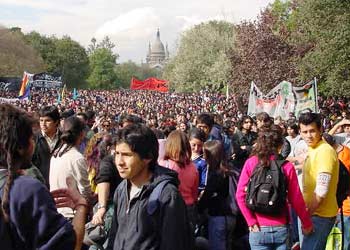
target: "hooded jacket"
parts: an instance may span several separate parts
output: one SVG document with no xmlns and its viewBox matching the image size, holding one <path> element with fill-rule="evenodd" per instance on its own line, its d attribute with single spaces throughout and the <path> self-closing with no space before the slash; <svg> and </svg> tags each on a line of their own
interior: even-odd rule
<svg viewBox="0 0 350 250">
<path fill-rule="evenodd" d="M 112 250 L 176 250 L 193 250 L 193 237 L 191 232 L 185 204 L 177 188 L 178 184 L 177 173 L 171 170 L 156 165 L 153 171 L 153 175 L 150 182 L 142 187 L 141 191 L 130 202 L 128 191 L 130 184 L 126 179 L 118 186 L 115 192 L 114 199 L 115 212 L 112 226 L 109 237 L 109 243 L 107 249 Z M 157 185 L 164 180 L 170 181 L 164 187 L 159 197 L 159 205 L 157 211 L 152 215 L 148 214 L 147 207 L 149 198 L 152 192 Z"/>
</svg>

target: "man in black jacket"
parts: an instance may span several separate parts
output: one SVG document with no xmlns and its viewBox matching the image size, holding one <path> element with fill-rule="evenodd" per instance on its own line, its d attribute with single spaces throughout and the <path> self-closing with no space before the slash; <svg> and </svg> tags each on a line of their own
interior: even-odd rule
<svg viewBox="0 0 350 250">
<path fill-rule="evenodd" d="M 35 142 L 35 151 L 33 155 L 32 162 L 40 171 L 44 178 L 47 186 L 49 186 L 49 178 L 50 162 L 51 156 L 55 149 L 59 146 L 60 142 L 60 137 L 61 133 L 59 129 L 60 115 L 57 107 L 53 106 L 44 106 L 39 112 L 40 132 L 36 134 L 34 138 Z"/>
<path fill-rule="evenodd" d="M 115 160 L 118 171 L 120 175 L 124 180 L 118 187 L 114 195 L 115 211 L 112 227 L 109 238 L 108 249 L 112 250 L 173 250 L 193 250 L 193 238 L 190 228 L 185 204 L 177 188 L 178 184 L 177 174 L 175 172 L 157 165 L 158 151 L 158 143 L 155 135 L 152 130 L 141 124 L 128 126 L 118 131 L 115 153 Z M 153 197 L 157 192 L 155 204 L 151 202 Z M 167 183 L 161 189 L 162 184 Z"/>
</svg>

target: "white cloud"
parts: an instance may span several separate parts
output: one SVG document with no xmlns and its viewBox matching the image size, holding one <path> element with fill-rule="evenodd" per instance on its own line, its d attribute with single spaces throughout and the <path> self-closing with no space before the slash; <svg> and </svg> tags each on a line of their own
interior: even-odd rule
<svg viewBox="0 0 350 250">
<path fill-rule="evenodd" d="M 106 22 L 97 29 L 96 33 L 96 37 L 101 38 L 107 35 L 109 36 L 113 35 L 120 36 L 127 36 L 131 39 L 137 39 L 145 35 L 149 35 L 150 30 L 149 27 L 161 24 L 160 18 L 155 14 L 155 8 L 146 7 L 146 8 L 135 9 L 131 11 L 121 15 L 111 20 Z"/>
<path fill-rule="evenodd" d="M 94 35 L 99 40 L 108 35 L 116 45 L 116 49 L 120 56 L 120 61 L 131 59 L 138 62 L 146 56 L 149 41 L 154 41 L 157 28 L 160 28 L 162 43 L 168 42 L 170 51 L 174 49 L 175 43 L 182 31 L 190 28 L 199 23 L 214 19 L 238 22 L 243 19 L 251 19 L 257 16 L 260 10 L 274 0 L 178 0 L 174 2 L 155 0 L 38 0 L 0 0 L 0 23 L 10 27 L 19 25 L 26 32 L 33 30 L 49 35 L 54 34 L 60 36 L 67 34 L 86 47 Z M 17 8 L 28 9 L 33 17 L 32 20 L 25 19 L 12 10 Z M 6 11 L 7 7 L 11 7 L 11 12 Z M 4 20 L 3 15 L 9 19 Z"/>
</svg>

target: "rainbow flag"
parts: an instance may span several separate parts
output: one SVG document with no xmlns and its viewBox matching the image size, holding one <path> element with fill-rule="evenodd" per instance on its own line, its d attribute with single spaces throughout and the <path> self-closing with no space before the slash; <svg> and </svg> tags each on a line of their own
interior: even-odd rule
<svg viewBox="0 0 350 250">
<path fill-rule="evenodd" d="M 23 99 L 27 97 L 29 97 L 30 93 L 30 85 L 32 81 L 33 76 L 34 75 L 26 72 L 24 72 L 20 89 L 18 97 L 19 99 Z"/>
</svg>

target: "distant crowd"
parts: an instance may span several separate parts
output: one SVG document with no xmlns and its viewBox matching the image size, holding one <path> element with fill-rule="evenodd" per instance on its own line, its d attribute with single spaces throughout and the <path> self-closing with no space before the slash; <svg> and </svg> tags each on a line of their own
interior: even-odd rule
<svg viewBox="0 0 350 250">
<path fill-rule="evenodd" d="M 196 93 L 163 93 L 125 90 L 111 91 L 78 91 L 77 98 L 68 92 L 58 95 L 57 91 L 32 91 L 29 100 L 13 100 L 18 93 L 1 92 L 0 96 L 13 104 L 0 104 L 0 190 L 1 194 L 0 239 L 6 249 L 99 249 L 212 250 L 309 249 L 322 250 L 339 243 L 349 250 L 350 200 L 349 196 L 350 184 L 350 99 L 331 97 L 318 99 L 320 113 L 305 111 L 298 118 L 291 112 L 288 118 L 271 117 L 264 111 L 252 117 L 245 114 L 246 100 L 238 97 L 203 91 Z M 333 231 L 340 228 L 344 235 L 342 243 Z"/>
</svg>

